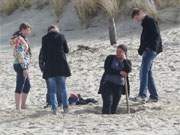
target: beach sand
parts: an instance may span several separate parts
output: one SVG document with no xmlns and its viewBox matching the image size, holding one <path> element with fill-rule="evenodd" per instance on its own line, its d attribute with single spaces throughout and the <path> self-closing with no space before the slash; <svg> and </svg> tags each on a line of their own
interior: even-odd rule
<svg viewBox="0 0 180 135">
<path fill-rule="evenodd" d="M 16 111 L 14 101 L 15 77 L 15 73 L 12 66 L 13 61 L 12 50 L 8 44 L 8 38 L 22 20 L 15 20 L 11 22 L 19 12 L 18 11 L 13 16 L 5 19 L 1 18 L 1 33 L 0 60 L 0 135 L 74 135 L 156 135 L 180 135 L 180 58 L 180 25 L 176 24 L 173 24 L 166 26 L 161 25 L 164 50 L 165 51 L 156 58 L 153 69 L 160 99 L 158 103 L 148 104 L 139 104 L 130 102 L 131 111 L 130 115 L 126 113 L 126 103 L 125 96 L 122 96 L 118 109 L 118 115 L 101 115 L 102 103 L 101 96 L 97 94 L 101 77 L 104 69 L 103 68 L 104 61 L 107 55 L 115 53 L 115 47 L 109 46 L 108 35 L 105 25 L 104 27 L 98 26 L 98 23 L 85 30 L 80 28 L 76 29 L 76 25 L 70 30 L 64 29 L 63 32 L 67 37 L 70 48 L 70 52 L 67 56 L 72 72 L 72 76 L 67 79 L 68 93 L 74 92 L 80 94 L 85 98 L 89 97 L 97 99 L 99 103 L 80 106 L 70 106 L 69 113 L 65 114 L 62 113 L 62 108 L 59 108 L 58 115 L 52 115 L 50 108 L 46 109 L 42 108 L 45 104 L 46 86 L 45 82 L 42 78 L 38 63 L 38 56 L 41 43 L 41 37 L 46 31 L 46 27 L 53 22 L 53 18 L 49 19 L 41 18 L 34 16 L 38 11 L 27 12 L 25 17 L 30 15 L 31 16 L 28 21 L 34 25 L 34 31 L 30 39 L 32 46 L 33 60 L 29 71 L 32 87 L 31 91 L 28 98 L 28 109 L 20 112 Z M 118 22 L 118 43 L 127 45 L 129 50 L 128 55 L 133 64 L 133 70 L 130 75 L 131 91 L 131 95 L 133 96 L 137 95 L 139 86 L 139 69 L 141 61 L 141 57 L 138 56 L 137 51 L 141 29 L 128 21 Z M 79 48 L 78 45 L 90 47 L 87 49 Z M 38 15 L 43 15 L 47 13 L 45 9 Z"/>
</svg>

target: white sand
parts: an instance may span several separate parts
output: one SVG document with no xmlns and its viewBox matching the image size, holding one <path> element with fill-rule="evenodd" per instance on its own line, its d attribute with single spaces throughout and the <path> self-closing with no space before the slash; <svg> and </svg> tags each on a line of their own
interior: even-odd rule
<svg viewBox="0 0 180 135">
<path fill-rule="evenodd" d="M 126 114 L 125 97 L 123 96 L 119 106 L 117 115 L 100 115 L 102 103 L 100 95 L 97 95 L 99 84 L 103 70 L 103 64 L 106 56 L 115 52 L 115 49 L 109 45 L 108 37 L 106 29 L 106 26 L 99 27 L 97 21 L 94 26 L 86 30 L 77 29 L 73 28 L 73 31 L 62 31 L 65 33 L 68 40 L 71 51 L 68 58 L 73 74 L 68 80 L 68 92 L 74 92 L 79 93 L 84 97 L 92 97 L 98 99 L 98 104 L 94 105 L 76 106 L 70 107 L 70 112 L 67 114 L 62 114 L 61 108 L 57 116 L 52 115 L 50 109 L 43 109 L 45 102 L 46 86 L 44 81 L 41 77 L 41 73 L 38 64 L 38 56 L 41 43 L 41 36 L 45 33 L 46 27 L 54 21 L 53 17 L 48 10 L 37 11 L 33 10 L 30 12 L 21 13 L 18 11 L 10 17 L 4 18 L 0 17 L 1 26 L 0 43 L 1 44 L 0 51 L 0 128 L 0 135 L 56 135 L 77 135 L 81 134 L 98 135 L 151 135 L 180 135 L 180 87 L 179 83 L 180 77 L 180 37 L 180 25 L 175 25 L 161 26 L 164 46 L 164 51 L 156 60 L 154 66 L 154 74 L 158 88 L 160 99 L 159 103 L 141 105 L 130 102 L 132 114 Z M 9 48 L 7 40 L 11 33 L 18 25 L 24 19 L 15 19 L 19 13 L 30 22 L 34 28 L 33 36 L 29 39 L 33 46 L 33 62 L 30 68 L 30 75 L 32 87 L 28 100 L 29 108 L 20 113 L 15 110 L 14 100 L 15 74 L 12 67 L 13 58 L 11 54 L 12 50 Z M 129 49 L 129 57 L 132 61 L 133 65 L 133 71 L 130 75 L 131 89 L 131 95 L 137 95 L 139 84 L 139 68 L 141 59 L 137 54 L 137 50 L 139 43 L 139 39 L 140 29 L 133 24 L 127 21 L 124 21 L 118 24 L 118 41 L 127 45 Z M 92 51 L 86 50 L 80 51 L 76 46 L 81 45 L 92 47 Z M 45 14 L 49 16 L 49 19 L 45 18 Z M 61 22 L 66 22 L 67 17 Z"/>
</svg>

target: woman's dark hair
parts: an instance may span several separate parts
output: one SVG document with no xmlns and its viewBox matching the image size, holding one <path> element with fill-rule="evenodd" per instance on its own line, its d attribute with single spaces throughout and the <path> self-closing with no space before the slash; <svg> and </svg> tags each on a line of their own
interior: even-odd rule
<svg viewBox="0 0 180 135">
<path fill-rule="evenodd" d="M 118 45 L 117 48 L 118 49 L 122 49 L 125 53 L 127 56 L 127 47 L 125 45 L 121 44 L 122 45 Z"/>
<path fill-rule="evenodd" d="M 136 8 L 134 8 L 132 12 L 131 17 L 133 18 L 138 15 L 139 15 L 139 14 L 141 10 L 142 9 Z"/>
<path fill-rule="evenodd" d="M 24 29 L 30 29 L 28 28 L 32 29 L 30 25 L 27 23 L 22 23 L 21 25 L 20 23 L 19 30 L 20 31 L 22 31 Z"/>
</svg>

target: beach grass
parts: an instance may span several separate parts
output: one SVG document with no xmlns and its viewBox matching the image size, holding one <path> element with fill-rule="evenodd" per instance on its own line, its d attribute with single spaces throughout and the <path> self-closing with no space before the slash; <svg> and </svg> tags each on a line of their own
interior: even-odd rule
<svg viewBox="0 0 180 135">
<path fill-rule="evenodd" d="M 21 7 L 27 9 L 29 9 L 32 5 L 32 0 L 4 0 L 1 2 L 0 9 L 1 13 L 7 15 L 11 15 L 13 12 Z"/>
</svg>

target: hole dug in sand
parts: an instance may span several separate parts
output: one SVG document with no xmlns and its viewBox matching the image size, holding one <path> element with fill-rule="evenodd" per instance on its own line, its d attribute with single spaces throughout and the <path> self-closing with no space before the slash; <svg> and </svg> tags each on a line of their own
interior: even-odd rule
<svg viewBox="0 0 180 135">
<path fill-rule="evenodd" d="M 141 112 L 148 111 L 161 111 L 162 109 L 162 107 L 158 104 L 133 104 L 131 105 L 130 106 L 130 114 Z M 102 114 L 102 106 L 86 106 L 86 107 L 82 109 L 80 108 L 77 110 L 73 112 L 76 114 Z M 115 114 L 128 114 L 127 111 L 127 109 L 126 104 L 122 104 L 120 105 L 119 105 L 117 109 L 117 113 Z"/>
<path fill-rule="evenodd" d="M 76 114 L 102 114 L 102 107 L 100 106 L 96 106 L 94 107 L 85 107 L 87 108 L 77 110 L 72 113 Z M 117 114 L 129 114 L 127 112 L 127 108 L 123 106 L 122 107 L 118 107 L 116 115 Z M 132 108 L 131 106 L 130 111 L 130 113 L 134 113 L 142 111 L 145 111 L 146 109 L 142 107 L 136 108 Z"/>
</svg>

